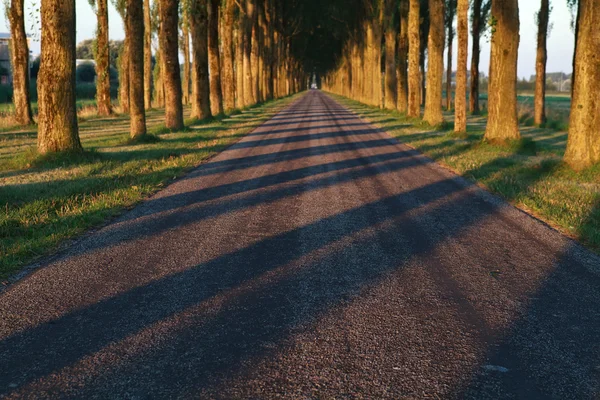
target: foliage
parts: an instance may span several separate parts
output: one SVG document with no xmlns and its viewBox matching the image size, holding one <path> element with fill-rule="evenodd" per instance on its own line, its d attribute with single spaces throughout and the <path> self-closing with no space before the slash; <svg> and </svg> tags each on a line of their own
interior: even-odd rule
<svg viewBox="0 0 600 400">
<path fill-rule="evenodd" d="M 85 62 L 76 67 L 76 78 L 78 82 L 91 83 L 95 81 L 96 76 L 95 65 L 90 62 Z"/>
<path fill-rule="evenodd" d="M 87 39 L 79 43 L 76 48 L 76 59 L 82 59 L 89 60 L 94 59 L 94 53 L 95 39 Z"/>
</svg>

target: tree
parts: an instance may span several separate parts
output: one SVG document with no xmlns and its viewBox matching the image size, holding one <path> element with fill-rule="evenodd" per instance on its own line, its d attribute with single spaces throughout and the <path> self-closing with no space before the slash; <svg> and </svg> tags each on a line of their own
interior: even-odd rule
<svg viewBox="0 0 600 400">
<path fill-rule="evenodd" d="M 201 0 L 191 0 L 191 7 L 190 26 L 192 37 L 192 50 L 194 62 L 194 73 L 192 96 L 192 117 L 203 119 L 211 117 L 209 72 L 208 65 L 208 14 L 205 1 Z"/>
<path fill-rule="evenodd" d="M 455 32 L 453 24 L 457 5 L 457 0 L 447 0 L 446 15 L 445 23 L 447 32 L 447 52 L 446 85 L 446 109 L 449 110 L 452 108 L 452 81 L 453 59 L 453 43 Z"/>
<path fill-rule="evenodd" d="M 76 67 L 76 81 L 79 82 L 89 83 L 93 83 L 96 77 L 96 70 L 94 64 L 90 62 L 83 62 Z"/>
<path fill-rule="evenodd" d="M 243 16 L 244 42 L 243 62 L 244 80 L 244 86 L 243 90 L 244 98 L 242 104 L 243 107 L 247 107 L 255 103 L 255 98 L 256 90 L 253 84 L 252 68 L 251 64 L 252 60 L 252 43 L 253 39 L 252 34 L 254 23 L 255 8 L 253 0 L 246 0 Z"/>
<path fill-rule="evenodd" d="M 409 1 L 407 0 L 400 0 L 399 10 L 400 18 L 400 29 L 398 41 L 397 84 L 398 82 L 397 99 L 397 107 L 398 111 L 406 113 L 408 109 L 408 50 L 409 52 L 408 31 Z"/>
<path fill-rule="evenodd" d="M 96 94 L 98 114 L 102 116 L 106 116 L 111 114 L 112 110 L 110 90 L 110 60 L 109 37 L 109 26 L 108 5 L 107 0 L 89 0 L 90 4 L 95 10 L 97 18 L 97 28 L 95 48 L 96 74 Z"/>
<path fill-rule="evenodd" d="M 152 31 L 153 33 L 152 24 L 150 0 L 144 0 L 144 103 L 147 110 L 152 108 L 152 80 L 153 76 L 152 65 Z"/>
<path fill-rule="evenodd" d="M 429 0 L 429 6 L 430 24 L 428 44 L 429 56 L 427 75 L 427 92 L 425 108 L 423 119 L 431 125 L 438 125 L 444 121 L 442 110 L 442 86 L 444 66 L 443 63 L 443 55 L 445 44 L 445 26 L 444 22 L 445 16 L 445 7 L 444 0 Z"/>
<path fill-rule="evenodd" d="M 491 0 L 473 0 L 472 14 L 472 37 L 473 39 L 471 59 L 471 81 L 469 101 L 470 103 L 470 112 L 475 115 L 480 113 L 479 100 L 479 86 L 480 76 L 479 72 L 480 50 L 480 43 L 481 37 L 485 30 L 486 23 L 491 9 Z"/>
<path fill-rule="evenodd" d="M 235 89 L 234 66 L 234 48 L 233 43 L 235 19 L 235 12 L 236 6 L 234 0 L 225 0 L 223 27 L 222 48 L 223 46 L 223 75 L 222 79 L 223 89 L 224 108 L 229 111 L 235 109 Z"/>
<path fill-rule="evenodd" d="M 576 78 L 573 84 L 573 93 L 567 147 L 564 160 L 573 168 L 579 170 L 600 162 L 600 102 L 597 97 L 600 90 L 600 62 L 598 58 L 597 51 L 600 46 L 600 35 L 598 35 L 598 28 L 600 21 L 600 0 L 580 0 L 577 21 L 578 30 L 577 39 L 575 65 L 574 71 Z"/>
<path fill-rule="evenodd" d="M 408 116 L 413 117 L 420 117 L 420 74 L 419 70 L 420 66 L 420 0 L 410 0 L 410 4 L 408 23 L 409 49 L 408 62 Z"/>
<path fill-rule="evenodd" d="M 182 36 L 181 40 L 181 44 L 183 55 L 183 69 L 182 86 L 183 90 L 182 95 L 183 104 L 188 105 L 190 101 L 191 66 L 190 61 L 190 43 L 189 20 L 189 6 L 187 1 L 184 1 L 180 21 L 181 19 L 181 32 Z"/>
<path fill-rule="evenodd" d="M 96 40 L 92 39 L 86 39 L 77 44 L 76 51 L 76 55 L 77 59 L 89 60 L 94 59 L 95 52 L 94 48 L 96 44 Z M 95 9 L 96 13 L 98 12 L 96 6 L 96 0 L 88 0 L 91 6 Z"/>
<path fill-rule="evenodd" d="M 546 47 L 548 31 L 548 23 L 550 11 L 550 7 L 549 0 L 541 0 L 541 6 L 537 16 L 538 31 L 537 40 L 536 69 L 536 80 L 534 106 L 534 122 L 538 127 L 544 123 L 546 118 L 545 113 L 546 76 L 547 49 Z"/>
<path fill-rule="evenodd" d="M 138 138 L 146 134 L 146 122 L 144 98 L 144 19 L 143 4 L 142 0 L 127 0 L 126 19 L 127 32 L 128 36 L 126 39 L 127 44 L 128 62 L 129 90 L 130 122 L 130 136 L 133 138 Z"/>
<path fill-rule="evenodd" d="M 468 29 L 468 22 L 469 0 L 458 0 L 457 5 L 458 56 L 457 61 L 456 87 L 455 94 L 455 123 L 454 128 L 455 132 L 461 133 L 467 131 L 467 106 L 466 102 L 467 80 L 468 41 L 469 34 Z"/>
<path fill-rule="evenodd" d="M 119 74 L 119 104 L 122 112 L 129 113 L 130 109 L 130 85 L 129 62 L 129 57 L 130 53 L 129 48 L 129 43 L 130 35 L 128 31 L 129 27 L 127 21 L 128 0 L 112 0 L 113 4 L 123 21 L 125 36 L 123 43 L 123 45 L 120 50 L 117 61 Z"/>
<path fill-rule="evenodd" d="M 390 109 L 397 109 L 398 94 L 396 70 L 396 40 L 397 34 L 395 30 L 394 21 L 396 2 L 395 0 L 385 0 L 384 25 L 385 35 L 385 108 Z"/>
<path fill-rule="evenodd" d="M 34 122 L 32 114 L 29 89 L 29 52 L 28 41 L 25 30 L 24 13 L 24 0 L 11 0 L 10 7 L 7 13 L 10 25 L 11 34 L 10 49 L 11 62 L 13 71 L 13 100 L 15 108 L 15 120 L 20 125 L 29 125 Z"/>
<path fill-rule="evenodd" d="M 41 4 L 41 62 L 38 80 L 38 131 L 37 150 L 42 154 L 50 152 L 69 151 L 81 151 L 76 110 L 75 85 L 75 15 L 75 0 L 43 0 Z"/>
<path fill-rule="evenodd" d="M 161 23 L 160 38 L 160 45 L 162 49 L 162 70 L 163 82 L 165 89 L 165 124 L 167 128 L 174 130 L 182 129 L 184 125 L 183 121 L 182 90 L 180 71 L 178 39 L 179 25 L 179 0 L 160 0 L 160 19 Z"/>
<path fill-rule="evenodd" d="M 223 98 L 221 82 L 221 72 L 219 48 L 219 5 L 221 0 L 208 0 L 207 4 L 208 12 L 208 52 L 209 62 L 210 84 L 210 93 L 211 111 L 213 115 L 223 114 Z"/>
<path fill-rule="evenodd" d="M 518 0 L 493 0 L 491 9 L 493 26 L 491 49 L 490 76 L 488 95 L 488 122 L 484 138 L 489 142 L 503 142 L 520 138 L 517 115 L 517 99 L 516 94 L 517 66 L 519 39 L 519 15 Z"/>
</svg>

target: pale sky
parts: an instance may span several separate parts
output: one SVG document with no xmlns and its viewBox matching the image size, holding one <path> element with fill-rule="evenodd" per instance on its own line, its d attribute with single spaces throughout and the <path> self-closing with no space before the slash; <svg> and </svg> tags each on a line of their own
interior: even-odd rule
<svg viewBox="0 0 600 400">
<path fill-rule="evenodd" d="M 554 0 L 552 3 L 553 9 L 550 21 L 552 28 L 548 41 L 548 61 L 547 68 L 548 72 L 563 72 L 570 73 L 572 68 L 572 57 L 574 46 L 574 36 L 570 27 L 571 17 L 566 5 L 566 0 Z M 520 11 L 521 37 L 519 53 L 518 76 L 527 78 L 535 72 L 535 64 L 536 36 L 537 28 L 534 18 L 536 12 L 539 8 L 540 0 L 519 0 Z M 77 41 L 93 38 L 95 34 L 96 24 L 95 16 L 87 0 L 76 0 L 77 8 Z M 110 39 L 122 39 L 124 35 L 122 21 L 114 8 L 110 5 L 109 17 L 110 25 Z M 33 4 L 39 4 L 39 0 L 25 0 L 26 6 L 26 26 L 29 33 L 37 33 L 38 27 L 32 27 L 32 16 Z M 489 67 L 489 58 L 490 48 L 488 39 L 483 37 L 480 69 L 487 72 Z M 4 17 L 4 13 L 0 13 L 0 32 L 8 32 L 8 27 Z M 40 42 L 34 42 L 31 51 L 36 55 L 40 50 Z"/>
</svg>

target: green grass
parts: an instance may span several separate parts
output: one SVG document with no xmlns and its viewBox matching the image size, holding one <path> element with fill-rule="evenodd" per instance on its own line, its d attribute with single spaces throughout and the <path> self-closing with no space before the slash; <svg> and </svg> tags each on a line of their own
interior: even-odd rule
<svg viewBox="0 0 600 400">
<path fill-rule="evenodd" d="M 342 97 L 334 96 L 337 100 L 395 137 L 470 180 L 478 183 L 517 206 L 533 214 L 569 235 L 578 239 L 592 250 L 600 253 L 600 165 L 581 172 L 574 172 L 562 163 L 566 142 L 566 133 L 548 129 L 521 127 L 523 139 L 508 146 L 498 146 L 486 143 L 482 140 L 485 127 L 485 117 L 469 117 L 468 134 L 457 136 L 445 129 L 437 130 L 420 123 L 416 124 L 397 112 L 376 109 Z M 447 114 L 446 119 L 452 122 L 452 115 Z"/>
<path fill-rule="evenodd" d="M 209 121 L 192 121 L 180 132 L 170 132 L 164 128 L 163 110 L 153 110 L 148 113 L 148 125 L 152 140 L 130 142 L 128 134 L 128 117 L 119 115 L 107 118 L 89 117 L 80 123 L 80 136 L 86 152 L 80 154 L 57 154 L 41 156 L 35 153 L 36 129 L 0 132 L 0 265 L 0 278 L 6 278 L 37 258 L 52 253 L 64 242 L 120 213 L 163 187 L 169 182 L 230 145 L 282 107 L 292 101 L 293 97 L 264 104 L 234 118 L 220 118 Z"/>
</svg>

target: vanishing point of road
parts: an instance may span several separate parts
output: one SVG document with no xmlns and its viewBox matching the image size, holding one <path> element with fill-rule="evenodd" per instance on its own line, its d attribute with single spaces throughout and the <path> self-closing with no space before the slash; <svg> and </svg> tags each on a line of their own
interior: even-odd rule
<svg viewBox="0 0 600 400">
<path fill-rule="evenodd" d="M 64 252 L 0 293 L 0 398 L 254 398 L 474 398 L 565 398 L 588 399 L 600 397 L 600 259 L 544 224 L 460 178 L 362 120 L 321 92 L 311 90 L 235 145 L 99 231 L 82 237 Z"/>
</svg>

